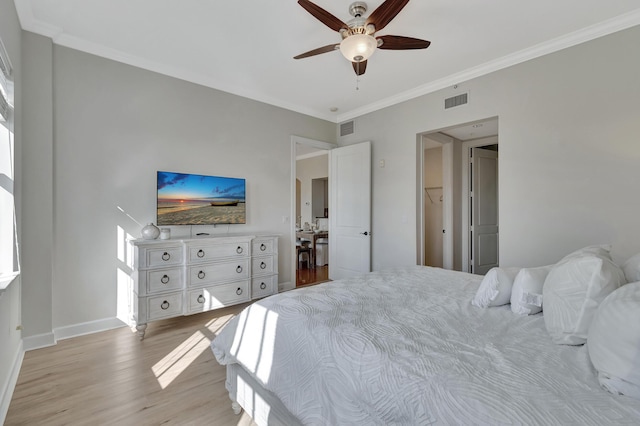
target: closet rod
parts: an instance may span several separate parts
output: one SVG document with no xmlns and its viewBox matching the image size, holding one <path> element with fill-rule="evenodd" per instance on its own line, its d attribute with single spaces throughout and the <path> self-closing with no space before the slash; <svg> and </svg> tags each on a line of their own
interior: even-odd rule
<svg viewBox="0 0 640 426">
<path fill-rule="evenodd" d="M 437 189 L 443 189 L 443 187 L 441 186 L 439 187 L 425 187 L 424 189 L 429 199 L 432 204 L 434 203 L 428 191 L 430 190 Z M 442 200 L 442 196 L 440 200 L 441 202 Z"/>
</svg>

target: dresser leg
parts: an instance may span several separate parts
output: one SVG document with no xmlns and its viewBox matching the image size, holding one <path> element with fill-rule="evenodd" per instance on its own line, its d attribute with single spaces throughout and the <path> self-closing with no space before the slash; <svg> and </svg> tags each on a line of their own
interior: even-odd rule
<svg viewBox="0 0 640 426">
<path fill-rule="evenodd" d="M 144 324 L 140 324 L 136 325 L 136 327 L 137 333 L 141 341 L 144 339 L 145 332 L 147 327 L 147 325 L 145 322 Z"/>
<path fill-rule="evenodd" d="M 232 409 L 234 413 L 234 414 L 238 415 L 241 413 L 242 409 L 242 408 L 238 402 L 234 401 L 232 401 Z"/>
</svg>

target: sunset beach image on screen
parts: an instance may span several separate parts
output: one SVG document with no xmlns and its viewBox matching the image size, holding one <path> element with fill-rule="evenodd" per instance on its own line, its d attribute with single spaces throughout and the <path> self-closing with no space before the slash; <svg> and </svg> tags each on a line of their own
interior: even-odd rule
<svg viewBox="0 0 640 426">
<path fill-rule="evenodd" d="M 158 226 L 181 225 L 242 224 L 246 223 L 246 211 L 245 196 L 246 186 L 245 179 L 158 171 L 157 176 L 157 222 Z"/>
</svg>

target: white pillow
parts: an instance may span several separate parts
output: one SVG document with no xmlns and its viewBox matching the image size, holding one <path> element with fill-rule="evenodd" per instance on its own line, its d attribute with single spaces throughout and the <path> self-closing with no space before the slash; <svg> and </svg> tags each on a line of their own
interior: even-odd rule
<svg viewBox="0 0 640 426">
<path fill-rule="evenodd" d="M 610 244 L 605 244 L 601 245 L 593 245 L 582 248 L 570 253 L 561 259 L 560 262 L 567 260 L 574 257 L 579 257 L 585 255 L 594 255 L 606 258 L 611 260 L 610 252 L 612 247 Z"/>
<path fill-rule="evenodd" d="M 544 283 L 543 292 L 544 319 L 547 330 L 556 344 L 580 345 L 585 343 L 590 324 L 600 302 L 609 294 L 626 282 L 623 271 L 609 259 L 591 254 L 584 254 L 566 259 L 553 266 Z"/>
<path fill-rule="evenodd" d="M 635 398 L 640 399 L 640 358 L 639 354 L 640 342 L 640 282 L 635 282 L 621 287 L 606 297 L 599 307 L 589 330 L 587 347 L 591 361 L 598 372 L 598 378 L 602 386 L 611 393 L 628 395 Z"/>
<path fill-rule="evenodd" d="M 511 294 L 511 309 L 514 313 L 522 315 L 531 315 L 536 314 L 542 311 L 543 299 L 543 286 L 546 278 L 553 265 L 533 268 L 524 268 L 519 271 L 514 281 Z"/>
<path fill-rule="evenodd" d="M 624 272 L 627 282 L 635 282 L 640 281 L 640 252 L 629 259 L 625 262 L 622 268 Z"/>
<path fill-rule="evenodd" d="M 475 296 L 472 301 L 472 305 L 482 308 L 486 308 L 492 306 L 500 306 L 510 302 L 512 285 L 515 278 L 520 268 L 506 268 L 494 267 L 485 275 Z"/>
</svg>

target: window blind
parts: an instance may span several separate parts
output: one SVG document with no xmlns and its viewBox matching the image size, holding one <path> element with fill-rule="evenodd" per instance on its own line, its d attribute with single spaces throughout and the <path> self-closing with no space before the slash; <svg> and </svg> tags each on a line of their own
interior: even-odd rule
<svg viewBox="0 0 640 426">
<path fill-rule="evenodd" d="M 14 181 L 15 159 L 13 124 L 13 92 L 12 67 L 4 45 L 0 39 L 0 295 L 18 274 L 20 269 L 17 239 L 17 226 L 15 212 Z"/>
</svg>

